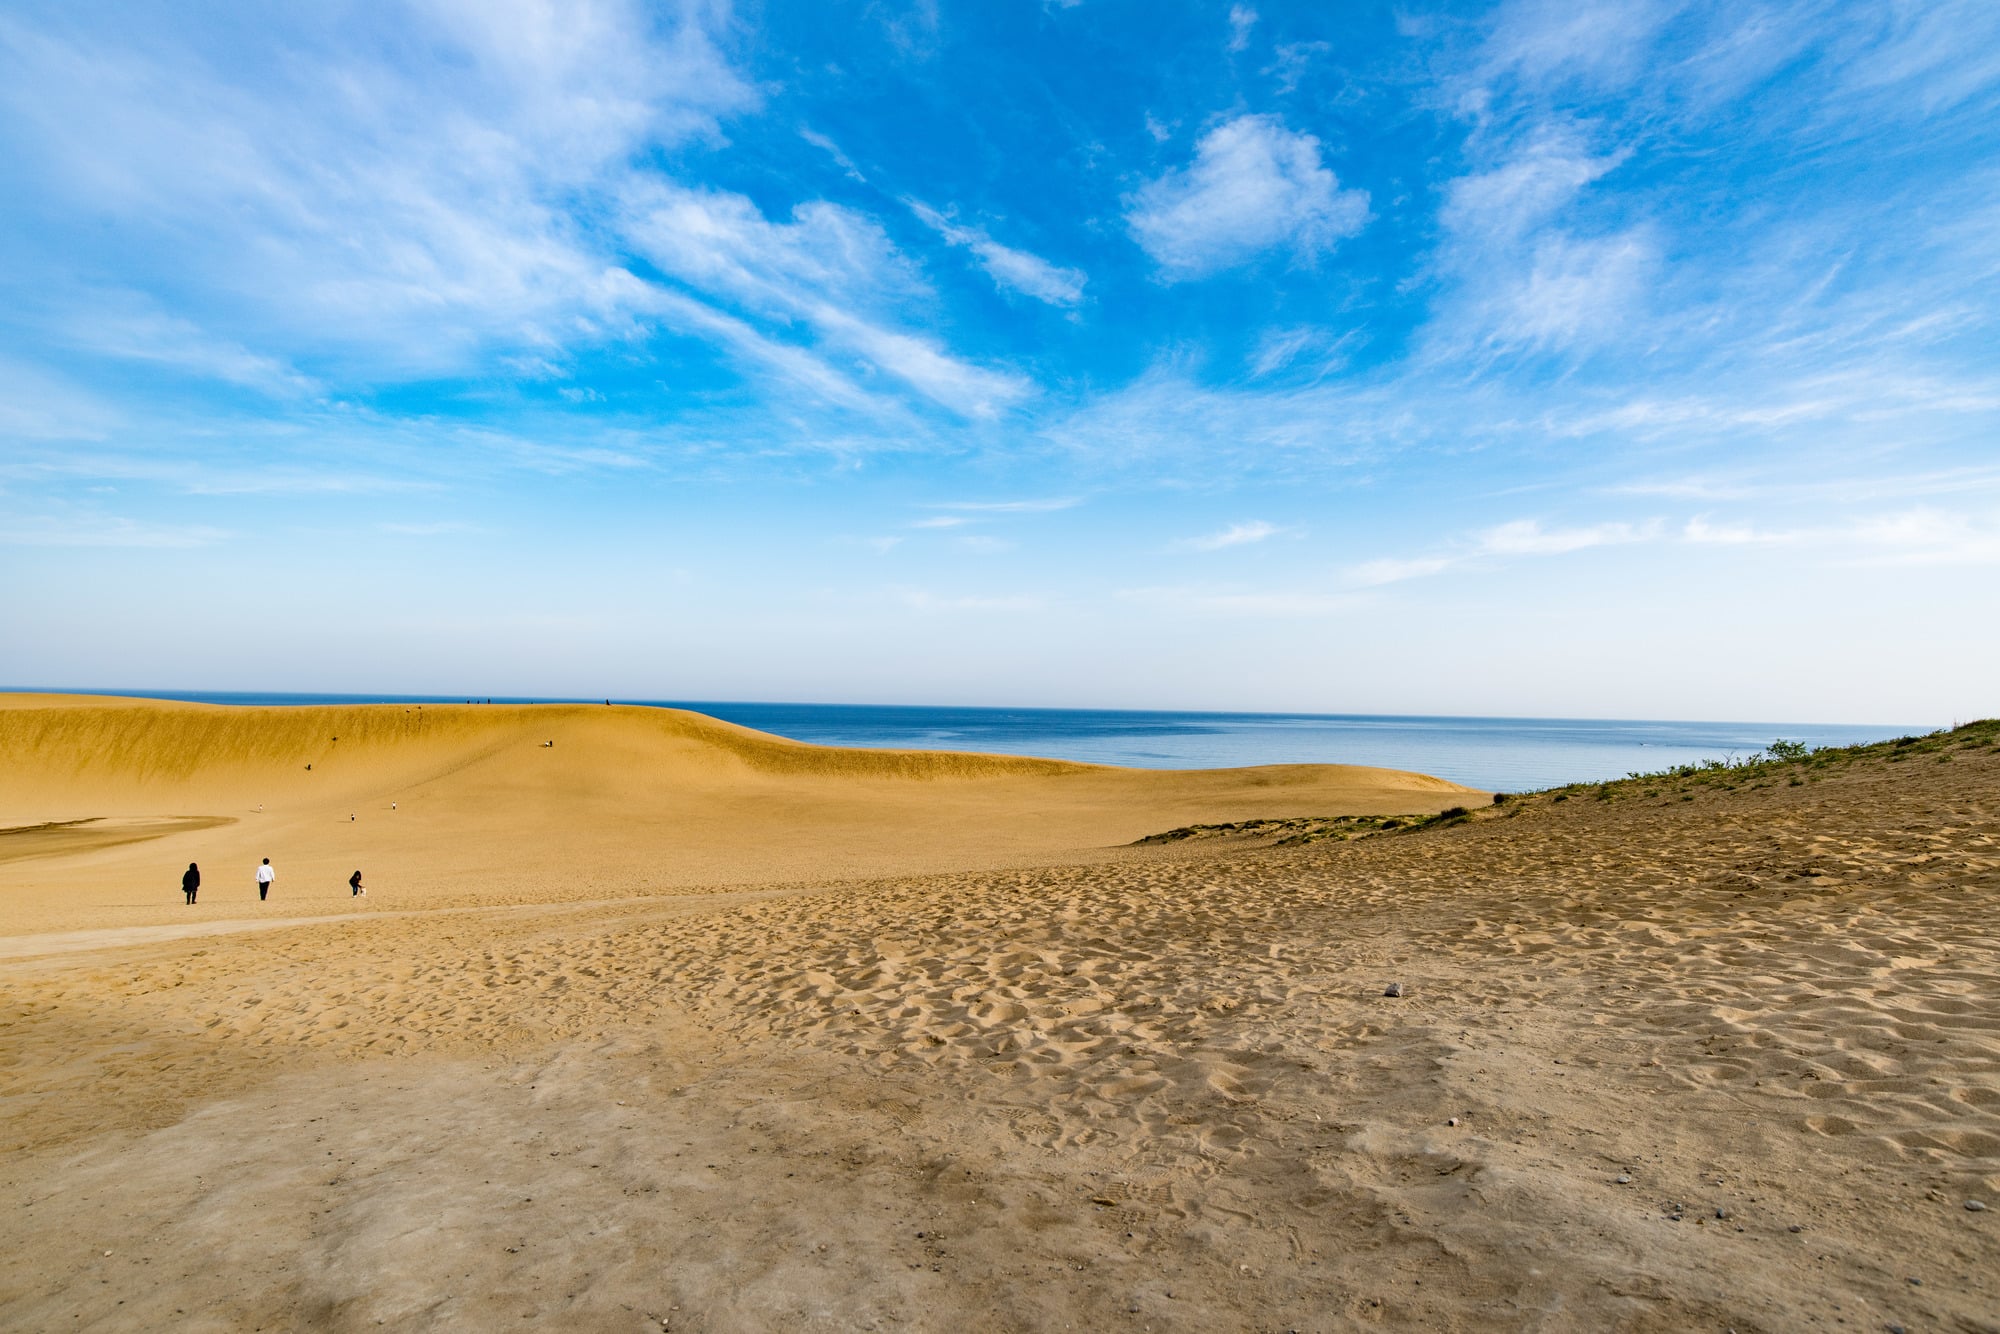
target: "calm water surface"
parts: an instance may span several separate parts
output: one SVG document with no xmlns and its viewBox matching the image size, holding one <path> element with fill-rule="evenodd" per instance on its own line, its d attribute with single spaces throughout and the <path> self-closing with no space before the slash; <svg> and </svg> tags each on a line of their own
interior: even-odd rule
<svg viewBox="0 0 2000 1334">
<path fill-rule="evenodd" d="M 738 724 L 816 744 L 884 748 L 940 749 L 1037 756 L 1149 768 L 1203 768 L 1303 762 L 1350 763 L 1418 771 L 1483 789 L 1512 791 L 1613 778 L 1689 762 L 1747 756 L 1780 737 L 1819 746 L 1852 744 L 1930 730 L 1934 724 L 1866 726 L 1816 724 L 1169 712 L 619 700 L 692 709 Z M 75 693 L 128 694 L 226 704 L 463 703 L 463 696 L 269 694 L 136 690 Z M 575 702 L 496 696 L 493 703 Z"/>
</svg>

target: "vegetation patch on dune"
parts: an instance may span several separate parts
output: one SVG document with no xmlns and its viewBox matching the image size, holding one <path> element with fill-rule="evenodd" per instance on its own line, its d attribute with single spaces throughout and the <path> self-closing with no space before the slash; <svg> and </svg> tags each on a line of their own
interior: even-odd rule
<svg viewBox="0 0 2000 1334">
<path fill-rule="evenodd" d="M 1189 825 L 1137 839 L 1132 846 L 1163 845 L 1194 840 L 1226 839 L 1267 842 L 1274 846 L 1292 846 L 1324 841 L 1339 841 L 1378 834 L 1416 830 L 1466 822 L 1472 815 L 1465 807 L 1454 807 L 1432 814 L 1327 816 L 1248 820 L 1230 823 Z"/>
<path fill-rule="evenodd" d="M 1779 786 L 1805 786 L 1860 764 L 1923 761 L 1948 764 L 1956 753 L 2000 749 L 2000 719 L 1985 719 L 1931 732 L 1845 747 L 1811 748 L 1800 742 L 1777 739 L 1763 751 L 1741 758 L 1732 757 L 1680 765 L 1606 782 L 1568 784 L 1521 795 L 1514 802 L 1537 799 L 1557 803 L 1585 797 L 1603 802 L 1655 799 L 1694 800 L 1703 794 Z"/>
<path fill-rule="evenodd" d="M 1224 840 L 1273 846 L 1287 846 L 1430 829 L 1492 818 L 1505 818 L 1528 808 L 1583 799 L 1599 801 L 1696 801 L 1702 794 L 1810 784 L 1858 765 L 1918 762 L 1949 763 L 1957 753 L 2000 751 L 2000 719 L 1985 719 L 1927 733 L 1844 747 L 1812 748 L 1801 742 L 1777 738 L 1764 750 L 1751 755 L 1690 763 L 1602 782 L 1580 782 L 1517 794 L 1495 793 L 1492 806 L 1474 812 L 1459 806 L 1432 815 L 1340 816 L 1252 819 L 1229 823 L 1189 825 L 1137 839 L 1133 846 L 1164 845 L 1197 840 Z"/>
</svg>

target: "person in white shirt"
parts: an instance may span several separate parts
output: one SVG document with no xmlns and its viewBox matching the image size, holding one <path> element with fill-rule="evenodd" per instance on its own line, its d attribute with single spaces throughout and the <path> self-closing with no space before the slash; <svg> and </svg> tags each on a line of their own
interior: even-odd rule
<svg viewBox="0 0 2000 1334">
<path fill-rule="evenodd" d="M 269 858 L 265 858 L 257 869 L 256 876 L 260 901 L 264 901 L 275 879 L 275 873 L 270 863 Z"/>
</svg>

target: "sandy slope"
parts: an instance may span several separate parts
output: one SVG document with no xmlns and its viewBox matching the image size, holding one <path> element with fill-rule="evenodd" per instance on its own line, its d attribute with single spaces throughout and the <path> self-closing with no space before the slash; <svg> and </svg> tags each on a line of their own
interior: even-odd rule
<svg viewBox="0 0 2000 1334">
<path fill-rule="evenodd" d="M 0 960 L 0 1210 L 16 1222 L 0 1258 L 0 1326 L 15 1328 L 857 1329 L 974 1330 L 2000 1329 L 2000 753 L 1988 738 L 1936 752 L 1754 782 L 1511 802 L 1468 824 L 1336 844 L 1149 847 L 1103 859 L 685 894 L 333 917 L 181 940 L 159 934 Z"/>
<path fill-rule="evenodd" d="M 1425 775 L 1341 765 L 1289 765 L 1237 770 L 1158 772 L 984 755 L 842 749 L 804 745 L 679 710 L 599 706 L 376 706 L 255 709 L 126 700 L 0 694 L 0 826 L 22 831 L 0 836 L 0 933 L 131 925 L 255 911 L 354 911 L 344 883 L 353 868 L 364 870 L 371 908 L 542 901 L 702 887 L 1074 860 L 1175 825 L 1264 814 L 1433 811 L 1485 797 Z M 190 860 L 203 865 L 206 888 L 192 915 L 179 897 L 179 875 Z M 271 906 L 258 910 L 251 874 L 268 855 L 281 876 Z"/>
</svg>

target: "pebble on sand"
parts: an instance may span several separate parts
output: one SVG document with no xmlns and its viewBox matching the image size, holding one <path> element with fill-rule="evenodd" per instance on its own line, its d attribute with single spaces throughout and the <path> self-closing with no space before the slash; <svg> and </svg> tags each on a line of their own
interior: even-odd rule
<svg viewBox="0 0 2000 1334">
<path fill-rule="evenodd" d="M 1404 994 L 1404 988 L 1402 982 L 1390 982 L 1382 993 L 1385 997 L 1394 998 L 1401 998 Z"/>
<path fill-rule="evenodd" d="M 1969 1211 L 1978 1212 L 1986 1211 L 1987 1206 L 1984 1202 L 1975 1199 L 1971 1200 L 1967 1200 L 1964 1207 Z"/>
</svg>

